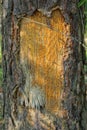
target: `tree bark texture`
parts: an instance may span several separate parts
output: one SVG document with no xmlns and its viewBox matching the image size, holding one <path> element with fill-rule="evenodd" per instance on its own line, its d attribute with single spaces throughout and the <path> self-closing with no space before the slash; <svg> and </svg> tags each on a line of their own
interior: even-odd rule
<svg viewBox="0 0 87 130">
<path fill-rule="evenodd" d="M 86 122 L 87 118 L 86 114 L 87 109 L 86 98 L 86 89 L 84 84 L 83 67 L 83 56 L 82 41 L 83 43 L 82 30 L 84 34 L 84 27 L 82 21 L 83 14 L 83 10 L 77 9 L 77 4 L 80 0 L 31 0 L 3 0 L 3 8 L 2 31 L 2 44 L 3 66 L 3 77 L 4 99 L 4 117 L 5 121 L 3 130 L 86 130 L 87 126 Z"/>
</svg>

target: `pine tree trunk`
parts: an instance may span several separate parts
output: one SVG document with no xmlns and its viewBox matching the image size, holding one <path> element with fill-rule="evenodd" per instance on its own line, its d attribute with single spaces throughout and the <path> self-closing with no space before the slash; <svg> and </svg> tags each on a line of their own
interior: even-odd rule
<svg viewBox="0 0 87 130">
<path fill-rule="evenodd" d="M 87 109 L 86 98 L 86 90 L 84 82 L 83 63 L 83 38 L 82 34 L 84 33 L 83 27 L 84 28 L 82 19 L 84 10 L 77 9 L 78 0 L 73 1 L 63 0 L 58 1 L 50 0 L 39 1 L 32 0 L 32 2 L 28 0 L 24 1 L 25 0 L 3 0 L 3 8 L 2 31 L 2 45 L 3 67 L 3 77 L 4 99 L 4 117 L 5 121 L 4 130 L 66 130 L 86 130 L 87 126 L 86 122 L 87 118 L 86 113 Z"/>
</svg>

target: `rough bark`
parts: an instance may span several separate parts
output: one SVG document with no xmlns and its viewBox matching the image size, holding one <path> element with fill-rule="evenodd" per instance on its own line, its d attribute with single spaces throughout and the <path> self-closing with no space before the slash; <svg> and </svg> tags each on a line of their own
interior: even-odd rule
<svg viewBox="0 0 87 130">
<path fill-rule="evenodd" d="M 31 0 L 33 1 L 27 0 L 4 0 L 3 2 L 3 6 L 2 39 L 2 43 L 3 65 L 3 73 L 4 103 L 4 114 L 5 124 L 3 129 L 6 130 L 30 130 L 34 129 L 28 121 L 30 120 L 30 115 L 28 116 L 29 113 L 34 113 L 36 117 L 36 122 L 34 120 L 33 123 L 34 125 L 37 130 L 42 129 L 46 130 L 50 129 L 55 130 L 85 130 L 87 129 L 86 122 L 87 118 L 86 115 L 85 117 L 87 108 L 86 101 L 86 91 L 84 83 L 83 69 L 82 54 L 81 50 L 82 46 L 81 46 L 79 41 L 80 39 L 83 43 L 83 38 L 81 38 L 81 30 L 83 29 L 83 25 L 79 27 L 78 21 L 81 22 L 79 11 L 77 7 L 78 0 L 59 0 L 61 1 L 56 0 L 56 3 L 54 0 L 48 1 L 50 0 L 37 0 L 39 1 Z M 24 90 L 26 88 L 22 87 L 25 86 L 27 80 L 26 67 L 28 71 L 28 69 L 24 60 L 25 65 L 21 66 L 20 62 L 21 58 L 20 53 L 21 46 L 20 37 L 20 30 L 22 22 L 21 22 L 23 18 L 29 17 L 29 18 L 33 16 L 37 11 L 37 10 L 41 12 L 41 13 L 46 16 L 43 17 L 48 18 L 50 12 L 50 18 L 51 20 L 51 15 L 55 9 L 59 10 L 60 13 L 61 11 L 61 16 L 64 20 L 64 34 L 61 35 L 65 35 L 66 39 L 64 39 L 64 51 L 62 56 L 63 64 L 63 78 L 62 80 L 63 84 L 62 91 L 60 95 L 61 114 L 59 115 L 63 115 L 59 117 L 59 116 L 51 115 L 47 113 L 43 114 L 39 113 L 39 115 L 45 118 L 49 119 L 50 123 L 46 124 L 43 129 L 39 124 L 39 120 L 37 116 L 37 110 L 29 109 L 26 104 L 27 104 L 27 97 Z M 22 102 L 22 106 L 20 106 L 20 102 Z M 55 81 L 55 77 L 53 77 L 54 79 Z M 24 103 L 25 100 L 25 105 Z"/>
</svg>

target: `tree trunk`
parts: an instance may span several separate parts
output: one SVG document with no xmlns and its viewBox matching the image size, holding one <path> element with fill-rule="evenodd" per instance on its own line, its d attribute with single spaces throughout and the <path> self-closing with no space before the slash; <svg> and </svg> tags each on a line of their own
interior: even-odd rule
<svg viewBox="0 0 87 130">
<path fill-rule="evenodd" d="M 83 40 L 82 31 L 84 27 L 82 19 L 84 10 L 77 9 L 78 0 L 62 0 L 58 1 L 50 0 L 39 1 L 34 0 L 30 1 L 31 0 L 4 0 L 3 2 L 2 37 L 2 44 L 3 66 L 3 77 L 4 99 L 4 120 L 5 118 L 4 130 L 66 130 L 86 130 L 87 128 L 86 120 L 87 120 L 86 112 L 87 108 L 86 101 L 86 89 L 84 84 L 83 65 Z"/>
</svg>

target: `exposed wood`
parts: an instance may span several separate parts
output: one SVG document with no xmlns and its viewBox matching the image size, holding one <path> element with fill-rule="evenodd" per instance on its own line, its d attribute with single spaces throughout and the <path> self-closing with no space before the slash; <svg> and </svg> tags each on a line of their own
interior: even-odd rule
<svg viewBox="0 0 87 130">
<path fill-rule="evenodd" d="M 55 116 L 63 117 L 64 115 L 63 111 L 61 107 L 61 102 L 63 87 L 63 61 L 64 49 L 64 45 L 66 41 L 66 38 L 64 34 L 66 33 L 64 28 L 64 19 L 61 14 L 59 10 L 58 10 L 54 12 L 51 18 L 48 18 L 42 15 L 41 13 L 37 12 L 32 16 L 28 18 L 24 18 L 24 20 L 22 20 L 20 30 L 20 60 L 22 67 L 23 65 L 23 70 L 25 74 L 26 79 L 26 83 L 24 87 L 26 93 L 29 98 L 29 94 L 30 88 L 35 87 L 40 87 L 45 95 L 46 102 L 45 107 L 45 111 L 47 111 L 51 113 Z M 44 117 L 40 118 L 43 119 L 43 118 Z M 62 22 L 62 26 L 61 24 Z"/>
<path fill-rule="evenodd" d="M 63 51 L 65 38 L 62 34 L 61 32 L 64 32 L 64 21 L 59 11 L 57 11 L 53 14 L 53 18 L 49 19 L 48 19 L 45 17 L 44 17 L 39 13 L 38 12 L 33 16 L 28 19 L 28 18 L 23 20 L 21 24 L 20 39 L 20 61 L 22 65 L 28 67 L 23 70 L 28 72 L 29 70 L 29 73 L 28 78 L 32 77 L 31 82 L 27 81 L 29 85 L 27 89 L 28 92 L 29 88 L 30 85 L 30 87 L 34 86 L 38 86 L 42 88 L 46 96 L 47 101 L 46 102 L 47 105 L 46 106 L 48 110 L 53 111 L 57 111 L 58 107 L 58 99 L 60 103 L 60 94 L 62 89 L 63 83 Z M 42 25 L 37 24 L 34 22 L 32 21 L 35 21 L 39 23 L 45 24 L 47 27 L 45 27 Z M 57 33 L 54 29 L 53 31 L 54 27 L 57 31 Z M 48 21 L 49 23 L 51 25 L 48 25 Z M 59 25 L 62 23 L 62 26 Z M 54 105 L 52 104 L 53 102 L 54 104 Z M 57 18 L 59 19 L 54 19 Z M 59 34 L 58 32 L 59 30 Z M 63 38 L 63 42 L 62 40 Z"/>
</svg>

